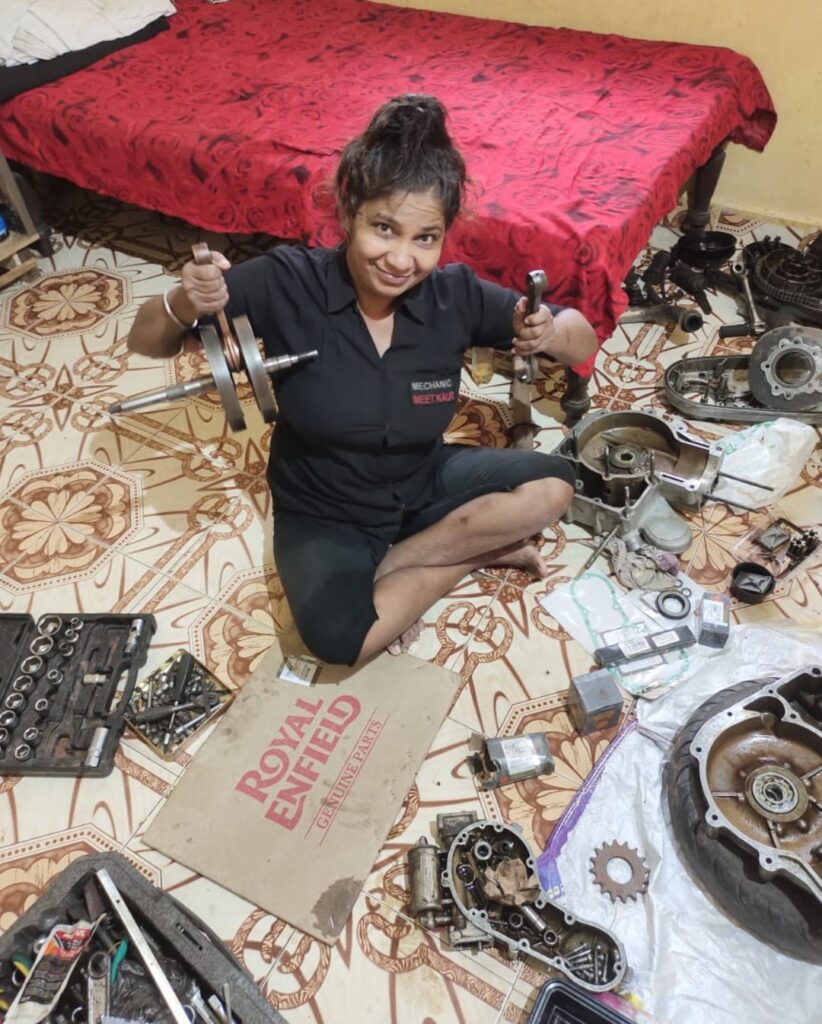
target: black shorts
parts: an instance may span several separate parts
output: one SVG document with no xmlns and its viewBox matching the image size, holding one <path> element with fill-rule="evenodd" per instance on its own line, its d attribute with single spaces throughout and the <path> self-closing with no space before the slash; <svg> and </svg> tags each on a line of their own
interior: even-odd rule
<svg viewBox="0 0 822 1024">
<path fill-rule="evenodd" d="M 274 512 L 274 551 L 278 572 L 299 633 L 307 647 L 321 660 L 334 664 L 354 664 L 367 634 L 377 617 L 373 601 L 373 574 L 392 544 L 430 527 L 454 509 L 475 498 L 494 492 L 510 491 L 524 483 L 553 476 L 574 485 L 574 472 L 566 459 L 540 452 L 445 444 L 438 451 L 433 494 L 427 505 L 406 515 L 398 529 L 390 534 L 367 531 L 353 525 L 328 522 L 283 510 Z"/>
</svg>

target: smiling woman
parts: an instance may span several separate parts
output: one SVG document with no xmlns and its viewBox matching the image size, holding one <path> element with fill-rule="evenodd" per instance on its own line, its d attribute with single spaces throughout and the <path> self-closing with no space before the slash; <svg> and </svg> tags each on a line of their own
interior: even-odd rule
<svg viewBox="0 0 822 1024">
<path fill-rule="evenodd" d="M 463 264 L 438 267 L 447 231 L 459 213 L 466 179 L 465 164 L 447 132 L 445 108 L 431 96 L 407 95 L 390 100 L 377 111 L 363 133 L 344 148 L 336 178 L 338 212 L 348 240 L 333 250 L 282 245 L 233 269 L 220 253 L 208 265 L 186 263 L 180 286 L 142 306 L 129 336 L 129 348 L 149 355 L 170 356 L 181 350 L 187 325 L 225 309 L 229 318 L 247 315 L 270 356 L 318 350 L 319 358 L 275 379 L 279 415 L 267 473 L 275 504 L 275 555 L 278 572 L 303 641 L 320 659 L 354 665 L 387 649 L 397 654 L 417 638 L 419 616 L 467 573 L 485 565 L 513 565 L 543 577 L 549 570 L 529 538 L 559 518 L 571 500 L 574 482 L 567 461 L 538 453 L 443 444 L 443 434 L 455 412 L 465 349 L 478 345 L 511 349 L 522 355 L 541 353 L 570 365 L 582 362 L 596 349 L 594 331 L 578 312 L 545 304 L 526 317 L 524 296 L 481 279 Z"/>
</svg>

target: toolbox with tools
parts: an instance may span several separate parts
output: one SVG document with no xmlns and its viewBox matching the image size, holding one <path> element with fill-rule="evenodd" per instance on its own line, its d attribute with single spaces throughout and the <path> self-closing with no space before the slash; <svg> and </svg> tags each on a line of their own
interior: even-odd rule
<svg viewBox="0 0 822 1024">
<path fill-rule="evenodd" d="M 79 1021 L 107 1022 L 117 1020 L 214 1024 L 284 1024 L 283 1018 L 270 1007 L 254 981 L 209 927 L 172 897 L 147 881 L 122 855 L 111 853 L 80 857 L 55 878 L 39 898 L 0 939 L 0 1002 L 6 1022 L 32 1024 L 47 1018 L 57 1024 Z"/>
<path fill-rule="evenodd" d="M 0 665 L 0 773 L 69 776 L 105 776 L 112 771 L 115 751 L 125 725 L 124 714 L 157 624 L 151 615 L 90 614 L 86 615 L 48 613 L 35 620 L 28 614 L 0 614 L 0 647 L 6 653 Z"/>
<path fill-rule="evenodd" d="M 226 707 L 233 695 L 204 665 L 183 649 L 179 649 L 156 670 L 137 684 L 132 691 L 126 714 L 126 723 L 164 759 L 172 759 L 178 747 L 192 739 Z"/>
</svg>

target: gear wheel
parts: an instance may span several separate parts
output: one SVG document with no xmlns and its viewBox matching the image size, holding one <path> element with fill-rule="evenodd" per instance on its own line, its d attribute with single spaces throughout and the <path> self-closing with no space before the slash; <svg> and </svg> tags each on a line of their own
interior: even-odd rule
<svg viewBox="0 0 822 1024">
<path fill-rule="evenodd" d="M 648 888 L 650 873 L 646 863 L 637 850 L 617 841 L 611 841 L 596 849 L 590 863 L 591 874 L 603 894 L 609 896 L 613 903 L 619 898 L 623 903 L 628 899 L 636 900 L 638 896 L 645 893 Z M 607 870 L 612 860 L 618 859 L 625 861 L 631 867 L 631 876 L 626 882 L 616 882 Z"/>
</svg>

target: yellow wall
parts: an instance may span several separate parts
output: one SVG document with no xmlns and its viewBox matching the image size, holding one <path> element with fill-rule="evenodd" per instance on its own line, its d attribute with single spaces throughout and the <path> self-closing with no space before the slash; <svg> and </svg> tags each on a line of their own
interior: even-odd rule
<svg viewBox="0 0 822 1024">
<path fill-rule="evenodd" d="M 822 53 L 822 0 L 684 0 L 676 5 L 660 0 L 507 0 L 504 4 L 497 0 L 387 0 L 401 6 L 423 8 L 544 25 L 614 33 L 643 38 L 672 40 L 730 47 L 750 57 L 759 68 L 772 95 L 779 119 L 776 130 L 764 153 L 757 154 L 738 146 L 730 146 L 715 201 L 739 209 L 822 226 Z"/>
</svg>

